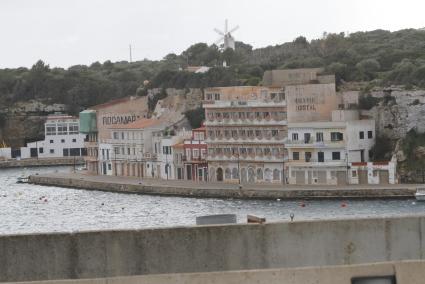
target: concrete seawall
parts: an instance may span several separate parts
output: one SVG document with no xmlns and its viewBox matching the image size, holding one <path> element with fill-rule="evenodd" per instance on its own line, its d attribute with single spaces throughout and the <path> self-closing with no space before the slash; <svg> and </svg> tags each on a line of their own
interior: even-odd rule
<svg viewBox="0 0 425 284">
<path fill-rule="evenodd" d="M 75 165 L 83 165 L 84 161 L 82 157 L 76 157 L 76 160 L 72 157 L 65 157 L 61 158 L 45 158 L 35 159 L 35 158 L 19 160 L 9 160 L 0 162 L 0 168 L 10 168 L 29 167 L 52 166 L 64 166 L 68 165 L 73 166 L 75 161 Z"/>
<path fill-rule="evenodd" d="M 175 196 L 221 198 L 264 199 L 288 199 L 331 198 L 413 198 L 417 187 L 411 185 L 367 186 L 333 187 L 322 188 L 315 186 L 305 187 L 289 186 L 281 187 L 261 185 L 244 186 L 240 190 L 237 185 L 200 183 L 180 183 L 177 181 L 145 183 L 133 178 L 123 178 L 100 176 L 91 176 L 70 174 L 62 175 L 54 174 L 56 175 L 39 175 L 30 177 L 30 182 L 35 184 L 75 188 L 82 189 L 129 193 Z"/>
<path fill-rule="evenodd" d="M 139 275 L 257 269 L 303 267 L 369 263 L 404 260 L 417 260 L 424 259 L 425 251 L 425 217 L 404 217 L 396 218 L 292 222 L 260 224 L 247 224 L 135 230 L 19 235 L 0 236 L 0 282 L 40 280 L 98 278 Z"/>
</svg>

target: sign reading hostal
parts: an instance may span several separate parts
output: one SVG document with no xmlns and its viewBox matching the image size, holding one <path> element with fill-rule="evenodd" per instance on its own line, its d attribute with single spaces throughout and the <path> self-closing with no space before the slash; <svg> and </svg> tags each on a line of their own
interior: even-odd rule
<svg viewBox="0 0 425 284">
<path fill-rule="evenodd" d="M 335 88 L 335 84 L 331 83 L 332 84 L 320 84 L 296 85 L 286 86 L 285 90 L 287 102 L 288 122 L 298 122 L 321 121 L 331 121 L 331 114 L 332 110 L 338 109 L 338 106 L 341 102 L 341 98 L 336 93 Z"/>
</svg>

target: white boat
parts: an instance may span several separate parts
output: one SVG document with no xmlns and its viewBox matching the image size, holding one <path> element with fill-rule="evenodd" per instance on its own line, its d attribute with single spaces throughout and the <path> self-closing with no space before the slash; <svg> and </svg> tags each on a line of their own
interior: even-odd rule
<svg viewBox="0 0 425 284">
<path fill-rule="evenodd" d="M 425 188 L 417 188 L 416 190 L 415 197 L 417 201 L 425 201 Z"/>
</svg>

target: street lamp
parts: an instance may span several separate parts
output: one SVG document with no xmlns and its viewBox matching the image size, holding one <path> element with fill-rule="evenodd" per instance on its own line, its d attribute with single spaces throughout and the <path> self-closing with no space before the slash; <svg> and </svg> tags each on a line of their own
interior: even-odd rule
<svg viewBox="0 0 425 284">
<path fill-rule="evenodd" d="M 237 154 L 238 170 L 238 183 L 240 186 L 241 182 L 240 167 L 240 160 L 239 151 Z"/>
</svg>

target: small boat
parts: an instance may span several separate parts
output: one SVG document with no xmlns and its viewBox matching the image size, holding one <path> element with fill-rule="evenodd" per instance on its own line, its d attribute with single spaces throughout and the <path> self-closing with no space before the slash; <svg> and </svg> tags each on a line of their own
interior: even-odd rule
<svg viewBox="0 0 425 284">
<path fill-rule="evenodd" d="M 18 176 L 17 181 L 16 183 L 20 184 L 24 183 L 28 183 L 29 182 L 29 178 L 27 177 L 19 177 Z"/>
<path fill-rule="evenodd" d="M 425 201 L 425 187 L 423 188 L 417 188 L 416 190 L 415 197 L 417 201 Z"/>
</svg>

